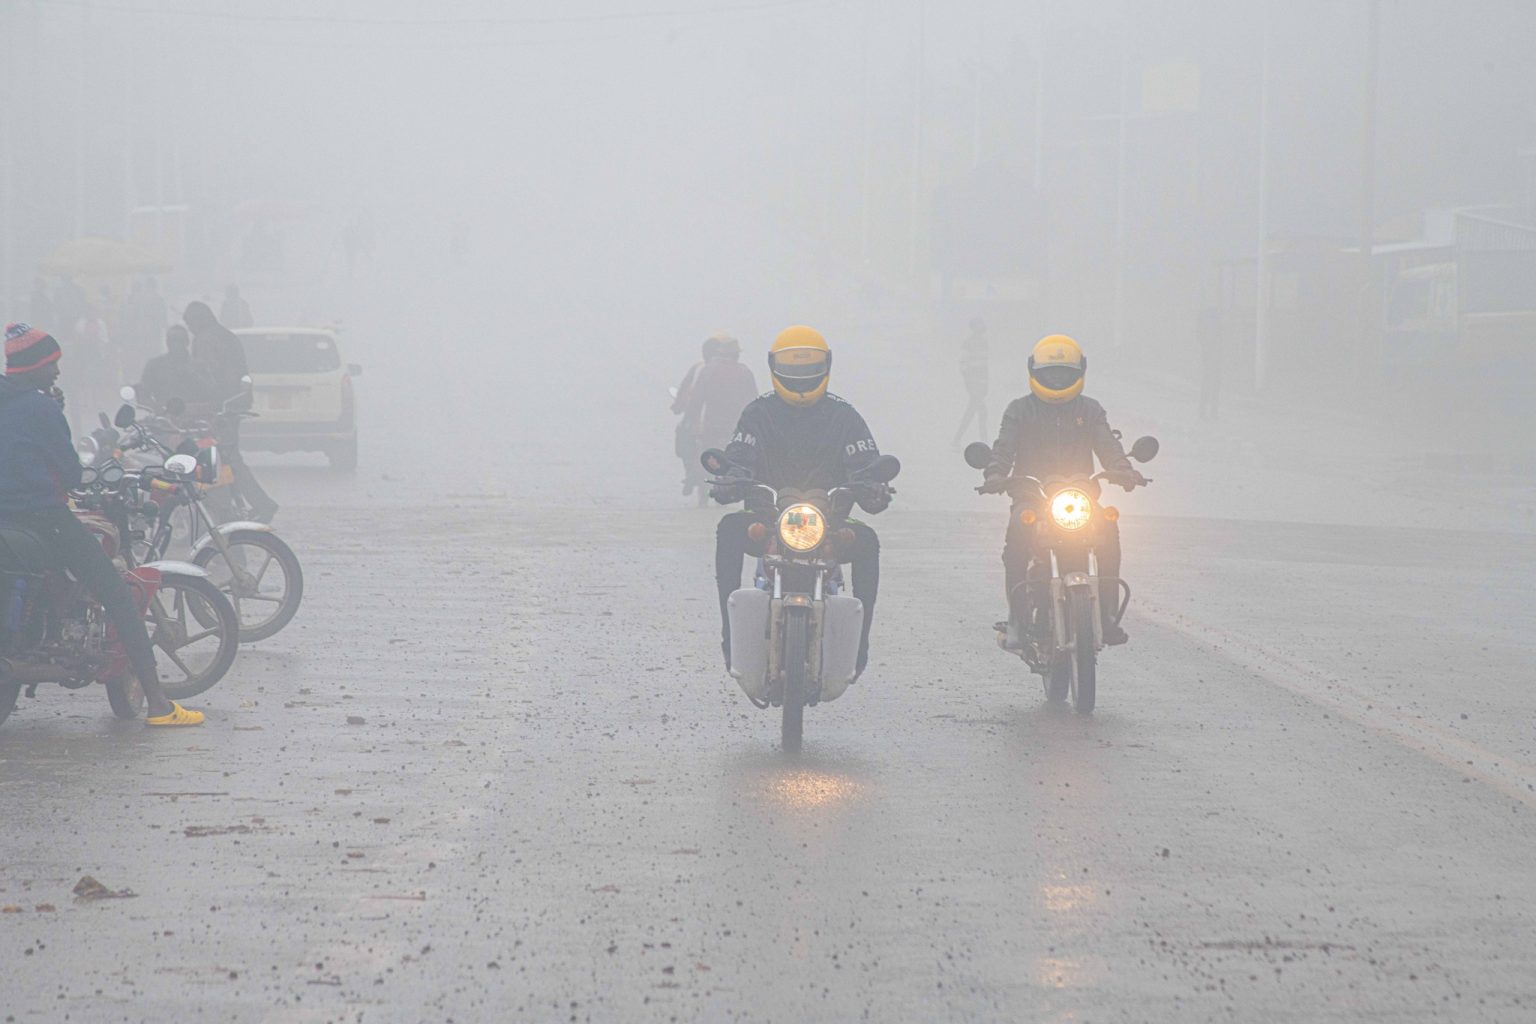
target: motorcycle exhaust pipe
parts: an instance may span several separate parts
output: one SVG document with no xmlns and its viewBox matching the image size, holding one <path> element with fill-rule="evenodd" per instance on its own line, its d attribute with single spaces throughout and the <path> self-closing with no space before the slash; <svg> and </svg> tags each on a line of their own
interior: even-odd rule
<svg viewBox="0 0 1536 1024">
<path fill-rule="evenodd" d="M 58 683 L 70 680 L 76 674 L 64 666 L 43 662 L 31 662 L 8 659 L 0 659 L 0 680 L 26 684 L 45 683 Z"/>
</svg>

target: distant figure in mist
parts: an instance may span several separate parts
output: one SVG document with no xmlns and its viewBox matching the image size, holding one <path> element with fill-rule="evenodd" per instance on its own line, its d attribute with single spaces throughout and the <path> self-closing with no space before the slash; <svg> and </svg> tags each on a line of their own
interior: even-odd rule
<svg viewBox="0 0 1536 1024">
<path fill-rule="evenodd" d="M 150 407 L 164 410 L 169 401 L 178 398 L 189 407 L 214 407 L 217 393 L 209 368 L 192 357 L 190 335 L 184 326 L 176 324 L 165 330 L 165 353 L 151 358 L 144 367 L 140 383 L 136 387 L 139 400 Z"/>
<path fill-rule="evenodd" d="M 1197 338 L 1201 355 L 1201 368 L 1199 418 L 1205 421 L 1215 421 L 1218 417 L 1220 388 L 1223 374 L 1223 358 L 1225 346 L 1224 329 L 1224 319 L 1218 307 L 1206 307 L 1201 311 L 1197 325 Z"/>
<path fill-rule="evenodd" d="M 234 414 L 249 409 L 251 398 L 246 379 L 248 372 L 245 352 L 240 338 L 219 322 L 207 304 L 199 301 L 188 304 L 183 318 L 194 339 L 194 358 L 207 369 L 214 386 L 214 399 Z M 252 510 L 254 518 L 269 523 L 278 510 L 278 505 L 265 491 L 244 461 L 239 449 L 240 416 L 231 414 L 219 417 L 216 428 L 220 456 L 229 465 L 234 476 L 234 484 Z"/>
<path fill-rule="evenodd" d="M 702 468 L 697 461 L 697 453 L 712 447 L 723 448 L 730 442 L 734 429 L 743 409 L 758 396 L 755 376 L 749 368 L 740 362 L 741 345 L 735 337 L 719 337 L 713 354 L 706 359 L 693 381 L 683 419 L 693 432 L 693 447 L 696 455 L 692 461 L 693 470 L 702 480 Z"/>
<path fill-rule="evenodd" d="M 974 419 L 980 441 L 987 441 L 988 422 L 986 400 L 989 384 L 989 345 L 984 321 L 978 318 L 970 321 L 970 333 L 961 341 L 959 367 L 968 397 L 968 403 L 955 433 L 952 443 L 957 450 L 960 446 L 963 436 Z"/>
<path fill-rule="evenodd" d="M 690 495 L 703 478 L 702 469 L 698 464 L 698 456 L 701 450 L 696 447 L 697 426 L 687 415 L 692 405 L 693 392 L 699 376 L 710 359 L 717 353 L 725 335 L 717 334 L 706 339 L 701 346 L 701 360 L 691 366 L 678 386 L 672 390 L 671 412 L 682 416 L 675 430 L 674 447 L 675 453 L 684 463 L 683 495 Z"/>
<path fill-rule="evenodd" d="M 251 309 L 247 301 L 242 297 L 236 284 L 231 283 L 226 287 L 218 318 L 223 325 L 232 329 L 248 328 L 255 325 Z"/>
</svg>

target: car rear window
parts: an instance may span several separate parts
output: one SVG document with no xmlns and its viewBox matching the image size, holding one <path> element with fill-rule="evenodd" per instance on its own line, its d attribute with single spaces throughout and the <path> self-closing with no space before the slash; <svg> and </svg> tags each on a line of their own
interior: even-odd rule
<svg viewBox="0 0 1536 1024">
<path fill-rule="evenodd" d="M 340 368 L 340 357 L 333 339 L 324 335 L 296 333 L 242 334 L 249 372 L 254 374 L 326 373 Z"/>
</svg>

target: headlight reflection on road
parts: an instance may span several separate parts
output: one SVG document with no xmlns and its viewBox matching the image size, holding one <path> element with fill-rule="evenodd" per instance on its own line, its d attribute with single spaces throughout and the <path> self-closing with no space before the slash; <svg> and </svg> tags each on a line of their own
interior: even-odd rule
<svg viewBox="0 0 1536 1024">
<path fill-rule="evenodd" d="M 1091 979 L 1091 975 L 1083 963 L 1073 959 L 1058 957 L 1042 957 L 1036 960 L 1036 970 L 1037 982 L 1041 987 L 1055 989 L 1083 988 Z"/>
<path fill-rule="evenodd" d="M 767 780 L 767 791 L 773 801 L 787 808 L 799 810 L 819 809 L 849 803 L 860 795 L 863 786 L 848 777 L 828 772 L 801 769 L 779 773 Z"/>
</svg>

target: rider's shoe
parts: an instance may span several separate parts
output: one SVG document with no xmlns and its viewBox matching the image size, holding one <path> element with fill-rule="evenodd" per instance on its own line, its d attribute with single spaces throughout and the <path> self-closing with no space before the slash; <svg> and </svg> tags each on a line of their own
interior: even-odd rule
<svg viewBox="0 0 1536 1024">
<path fill-rule="evenodd" d="M 1004 635 L 1003 647 L 1011 651 L 1023 650 L 1024 642 L 1017 625 L 1013 620 L 1009 619 L 1005 621 L 1000 621 L 994 624 L 994 629 L 999 633 Z"/>
<path fill-rule="evenodd" d="M 1116 624 L 1104 624 L 1102 632 L 1104 646 L 1116 646 L 1125 644 L 1129 638 L 1125 630 Z"/>
<path fill-rule="evenodd" d="M 146 717 L 146 725 L 162 727 L 169 726 L 194 726 L 202 724 L 206 718 L 201 711 L 185 709 L 175 701 L 171 702 L 172 711 L 163 715 Z"/>
<path fill-rule="evenodd" d="M 864 648 L 859 651 L 856 661 L 856 670 L 850 684 L 858 682 L 867 667 L 868 657 L 868 649 Z"/>
</svg>

